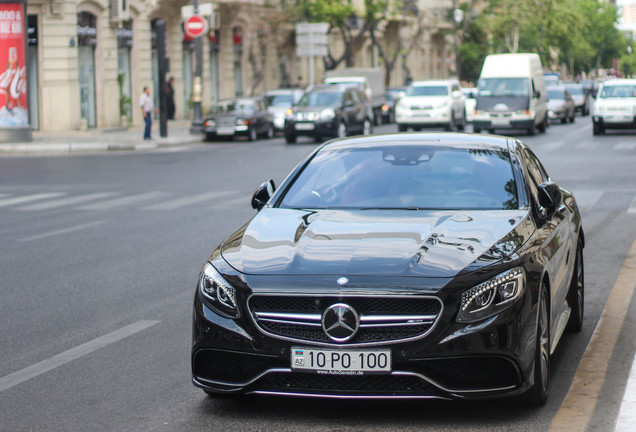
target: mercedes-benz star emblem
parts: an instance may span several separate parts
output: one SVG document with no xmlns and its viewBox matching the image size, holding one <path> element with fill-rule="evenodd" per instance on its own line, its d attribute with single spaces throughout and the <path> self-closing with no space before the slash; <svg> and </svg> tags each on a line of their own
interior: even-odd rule
<svg viewBox="0 0 636 432">
<path fill-rule="evenodd" d="M 342 286 L 347 284 L 349 282 L 348 278 L 344 277 L 339 277 L 336 282 L 340 285 Z"/>
<path fill-rule="evenodd" d="M 322 316 L 322 326 L 325 333 L 330 339 L 336 342 L 345 342 L 353 338 L 359 329 L 359 317 L 355 310 L 347 304 L 338 303 L 332 305 L 325 310 Z"/>
</svg>

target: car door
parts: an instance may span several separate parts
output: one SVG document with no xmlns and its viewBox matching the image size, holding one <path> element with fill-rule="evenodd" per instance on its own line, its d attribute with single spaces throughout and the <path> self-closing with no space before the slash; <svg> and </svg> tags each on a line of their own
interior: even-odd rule
<svg viewBox="0 0 636 432">
<path fill-rule="evenodd" d="M 353 98 L 353 93 L 352 89 L 346 89 L 343 95 L 343 116 L 347 125 L 348 132 L 359 129 L 358 122 L 356 118 L 358 109 L 355 101 Z"/>
<path fill-rule="evenodd" d="M 542 254 L 546 259 L 546 265 L 550 279 L 550 295 L 552 299 L 551 321 L 553 329 L 556 330 L 566 299 L 575 259 L 575 249 L 576 244 L 573 233 L 568 209 L 563 202 L 548 218 L 544 211 L 545 221 L 540 228 L 543 241 L 541 246 Z M 524 151 L 528 171 L 529 183 L 531 194 L 536 205 L 539 206 L 539 186 L 551 181 L 545 170 L 538 159 L 528 147 Z M 556 337 L 556 331 L 552 331 L 551 336 Z"/>
<path fill-rule="evenodd" d="M 453 82 L 451 85 L 451 94 L 453 110 L 455 121 L 460 121 L 463 117 L 465 109 L 465 97 L 461 91 L 460 87 L 458 83 Z"/>
</svg>

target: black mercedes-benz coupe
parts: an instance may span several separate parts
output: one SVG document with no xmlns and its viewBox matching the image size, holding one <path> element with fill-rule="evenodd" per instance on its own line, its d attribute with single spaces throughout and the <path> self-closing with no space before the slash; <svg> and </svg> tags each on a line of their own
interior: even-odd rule
<svg viewBox="0 0 636 432">
<path fill-rule="evenodd" d="M 539 405 L 547 399 L 550 358 L 566 328 L 576 331 L 582 328 L 584 305 L 583 233 L 579 211 L 573 195 L 553 182 L 531 149 L 516 138 L 461 134 L 402 133 L 337 139 L 319 147 L 297 166 L 276 191 L 271 179 L 258 188 L 252 199 L 257 215 L 227 238 L 212 254 L 200 273 L 194 301 L 191 364 L 194 384 L 209 394 L 263 394 L 345 398 L 431 398 L 454 399 L 487 398 L 525 394 L 530 404 Z"/>
</svg>

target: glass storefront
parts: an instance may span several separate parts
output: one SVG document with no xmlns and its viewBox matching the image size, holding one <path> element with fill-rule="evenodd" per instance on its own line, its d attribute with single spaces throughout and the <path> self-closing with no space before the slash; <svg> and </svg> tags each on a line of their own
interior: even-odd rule
<svg viewBox="0 0 636 432">
<path fill-rule="evenodd" d="M 81 117 L 87 121 L 88 127 L 96 127 L 96 102 L 95 79 L 95 49 L 97 42 L 97 17 L 89 12 L 78 12 L 78 75 L 80 90 L 80 101 Z"/>
</svg>

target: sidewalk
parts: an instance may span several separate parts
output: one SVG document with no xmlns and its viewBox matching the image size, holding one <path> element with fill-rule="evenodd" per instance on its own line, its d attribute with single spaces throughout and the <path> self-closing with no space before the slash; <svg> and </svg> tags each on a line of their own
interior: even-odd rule
<svg viewBox="0 0 636 432">
<path fill-rule="evenodd" d="M 145 150 L 150 149 L 200 143 L 204 140 L 204 134 L 191 134 L 189 130 L 191 126 L 191 120 L 170 120 L 168 124 L 168 136 L 164 138 L 159 136 L 159 121 L 153 121 L 152 140 L 148 141 L 143 140 L 143 125 L 125 128 L 91 129 L 85 132 L 77 131 L 47 132 L 33 131 L 33 141 L 25 143 L 0 143 L 0 155 L 53 154 L 72 154 L 92 152 Z"/>
</svg>

